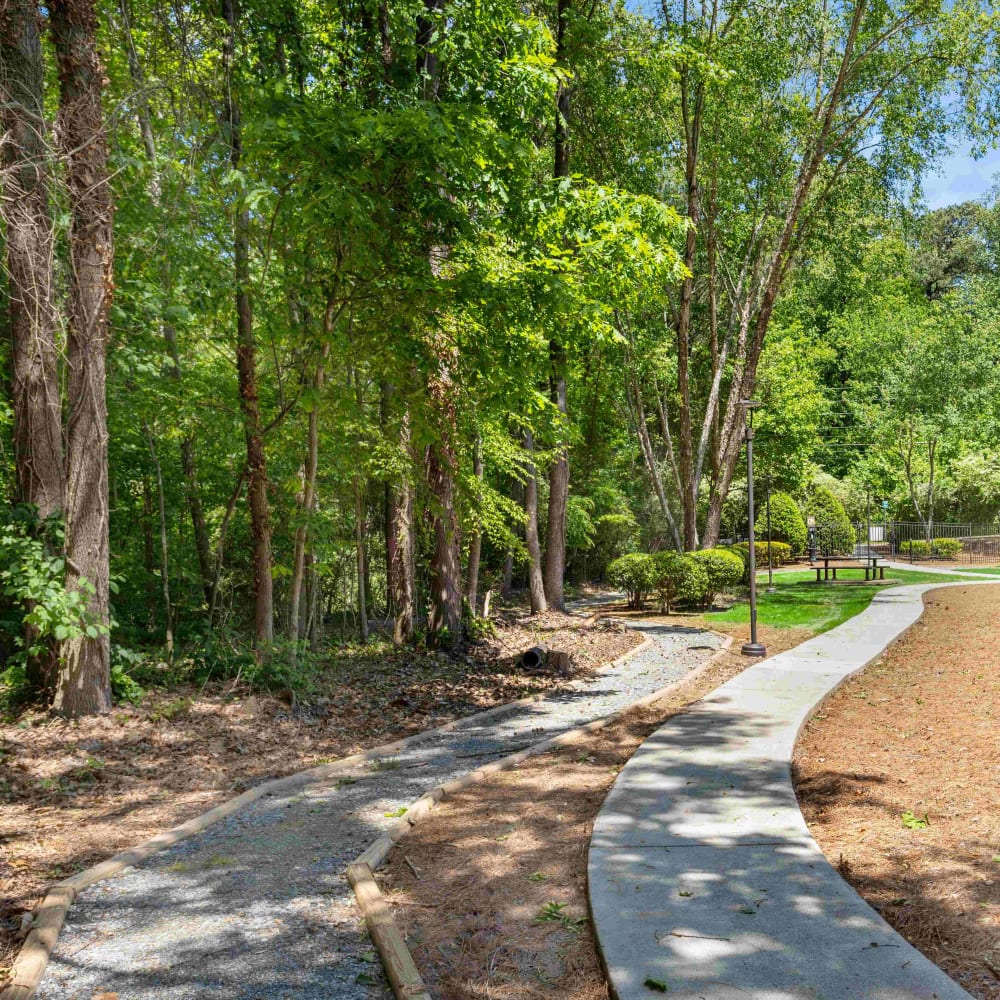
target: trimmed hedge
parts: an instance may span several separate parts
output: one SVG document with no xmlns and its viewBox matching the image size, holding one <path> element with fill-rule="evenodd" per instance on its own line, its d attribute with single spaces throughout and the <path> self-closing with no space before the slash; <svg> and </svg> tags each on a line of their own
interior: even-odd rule
<svg viewBox="0 0 1000 1000">
<path fill-rule="evenodd" d="M 744 574 L 744 564 L 742 559 L 735 553 L 722 548 L 715 548 L 696 551 L 690 556 L 703 566 L 706 572 L 705 587 L 698 599 L 703 606 L 710 607 L 719 593 L 739 583 Z"/>
<path fill-rule="evenodd" d="M 655 584 L 661 612 L 670 612 L 675 604 L 679 602 L 691 604 L 699 603 L 708 588 L 708 569 L 696 559 L 693 554 L 666 550 L 653 555 Z"/>
<path fill-rule="evenodd" d="M 687 572 L 684 555 L 674 550 L 664 550 L 656 553 L 652 556 L 654 567 L 654 584 L 658 599 L 661 612 L 669 613 L 672 609 L 673 604 L 678 600 Z"/>
<path fill-rule="evenodd" d="M 853 550 L 856 542 L 854 528 L 843 506 L 837 497 L 826 487 L 817 484 L 813 489 L 805 505 L 805 514 L 815 517 L 817 533 L 817 543 L 821 555 L 850 554 Z"/>
<path fill-rule="evenodd" d="M 963 544 L 961 540 L 957 538 L 950 537 L 946 538 L 937 538 L 932 540 L 931 545 L 932 554 L 942 558 L 953 558 L 962 552 L 963 548 Z"/>
<path fill-rule="evenodd" d="M 609 581 L 626 592 L 630 609 L 640 610 L 649 594 L 655 587 L 654 557 L 645 553 L 631 553 L 615 559 L 608 565 L 606 574 Z"/>
<path fill-rule="evenodd" d="M 792 555 L 802 554 L 805 550 L 807 542 L 807 526 L 797 505 L 792 497 L 786 493 L 779 492 L 771 495 L 770 502 L 772 543 L 776 540 L 788 544 Z M 758 514 L 758 530 L 766 527 L 764 511 Z"/>
<path fill-rule="evenodd" d="M 787 543 L 771 541 L 771 557 L 773 566 L 778 567 L 788 564 L 794 561 L 791 548 Z M 730 547 L 730 551 L 739 556 L 743 563 L 743 582 L 749 583 L 749 544 L 745 542 L 739 542 Z M 768 565 L 768 559 L 767 542 L 755 541 L 755 561 L 757 570 L 766 569 Z"/>
<path fill-rule="evenodd" d="M 902 541 L 899 546 L 899 554 L 907 558 L 927 558 L 930 554 L 930 546 L 926 540 L 920 539 Z"/>
</svg>

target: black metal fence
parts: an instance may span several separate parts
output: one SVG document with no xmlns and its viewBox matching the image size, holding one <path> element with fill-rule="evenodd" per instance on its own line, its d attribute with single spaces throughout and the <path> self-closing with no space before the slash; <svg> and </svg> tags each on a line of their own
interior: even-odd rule
<svg viewBox="0 0 1000 1000">
<path fill-rule="evenodd" d="M 978 564 L 987 565 L 1000 563 L 1000 524 L 988 525 L 886 521 L 854 524 L 856 555 L 876 554 L 888 559 L 912 562 L 934 561 L 973 565 Z"/>
</svg>

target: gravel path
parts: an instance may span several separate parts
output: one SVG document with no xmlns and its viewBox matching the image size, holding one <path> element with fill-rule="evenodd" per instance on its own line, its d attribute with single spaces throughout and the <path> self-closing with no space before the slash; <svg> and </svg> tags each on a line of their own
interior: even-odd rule
<svg viewBox="0 0 1000 1000">
<path fill-rule="evenodd" d="M 92 1000 L 106 993 L 118 1000 L 190 1000 L 194 998 L 289 998 L 361 1000 L 390 997 L 343 874 L 345 867 L 396 819 L 397 811 L 431 788 L 501 757 L 624 707 L 675 680 L 710 657 L 721 643 L 720 637 L 699 630 L 636 622 L 631 626 L 653 637 L 654 644 L 610 671 L 568 685 L 566 690 L 477 725 L 439 734 L 408 748 L 397 757 L 361 767 L 335 782 L 262 799 L 245 810 L 108 881 L 96 884 L 76 899 L 37 996 L 46 1000 Z"/>
</svg>

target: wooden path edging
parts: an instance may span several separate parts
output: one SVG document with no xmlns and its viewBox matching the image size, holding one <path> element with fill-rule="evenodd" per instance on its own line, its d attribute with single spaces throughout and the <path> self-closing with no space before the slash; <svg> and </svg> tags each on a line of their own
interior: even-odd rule
<svg viewBox="0 0 1000 1000">
<path fill-rule="evenodd" d="M 347 867 L 347 876 L 397 1000 L 433 1000 L 373 874 L 383 864 L 394 847 L 419 823 L 426 819 L 438 802 L 484 780 L 494 774 L 514 768 L 524 761 L 570 742 L 580 736 L 599 731 L 619 721 L 625 714 L 655 702 L 668 694 L 693 683 L 731 648 L 734 638 L 724 635 L 722 644 L 709 659 L 677 680 L 604 717 L 563 733 L 435 787 L 414 801 L 400 821 L 392 825 Z M 613 666 L 634 655 L 652 643 L 650 638 L 614 662 Z"/>
<path fill-rule="evenodd" d="M 545 698 L 550 692 L 538 693 L 454 720 L 432 729 L 254 786 L 235 797 L 185 822 L 53 885 L 37 909 L 30 929 L 11 967 L 8 981 L 0 993 L 0 1000 L 32 1000 L 39 986 L 70 907 L 77 894 L 97 882 L 110 878 L 166 848 L 197 834 L 261 798 L 319 782 L 370 761 L 381 758 L 450 731 L 473 727 L 491 718 L 509 713 Z M 647 637 L 642 643 L 597 670 L 595 674 L 604 673 L 650 646 L 653 641 Z M 396 993 L 405 1000 L 412 1000 L 420 994 Z M 389 829 L 401 834 L 399 822 Z M 408 831 L 409 822 L 400 821 Z"/>
</svg>

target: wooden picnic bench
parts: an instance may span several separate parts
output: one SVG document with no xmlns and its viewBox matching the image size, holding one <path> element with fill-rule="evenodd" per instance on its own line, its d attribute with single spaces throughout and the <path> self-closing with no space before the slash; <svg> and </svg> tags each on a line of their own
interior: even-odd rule
<svg viewBox="0 0 1000 1000">
<path fill-rule="evenodd" d="M 823 565 L 814 564 L 812 568 L 816 571 L 816 583 L 831 580 L 831 571 L 833 581 L 837 581 L 837 569 L 863 569 L 865 573 L 865 580 L 885 579 L 885 565 L 879 563 L 879 557 L 875 555 L 868 555 L 854 559 L 842 557 L 822 557 Z"/>
</svg>

